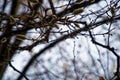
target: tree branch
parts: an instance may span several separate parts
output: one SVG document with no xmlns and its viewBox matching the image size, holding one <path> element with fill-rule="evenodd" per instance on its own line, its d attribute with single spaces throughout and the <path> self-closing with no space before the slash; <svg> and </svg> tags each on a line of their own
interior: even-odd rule
<svg viewBox="0 0 120 80">
<path fill-rule="evenodd" d="M 80 29 L 74 31 L 69 34 L 67 34 L 57 39 L 56 40 L 56 41 L 50 44 L 43 49 L 41 50 L 31 58 L 27 64 L 24 68 L 22 72 L 22 74 L 24 74 L 25 75 L 28 70 L 30 66 L 35 60 L 37 58 L 43 53 L 47 50 L 53 47 L 57 44 L 66 39 L 70 37 L 74 37 L 75 36 L 79 33 L 83 31 L 89 31 L 91 27 L 92 29 L 92 26 L 95 26 L 99 24 L 100 26 L 100 24 L 104 24 L 108 21 L 109 23 L 109 18 L 107 21 L 106 19 L 89 25 L 87 25 L 84 27 Z M 110 50 L 116 55 L 117 55 L 113 48 L 108 47 L 100 44 L 98 42 L 99 45 L 109 49 Z M 17 80 L 21 80 L 23 77 L 23 75 L 20 75 L 17 79 Z M 120 19 L 120 18 L 116 18 L 115 20 L 116 20 Z"/>
<path fill-rule="evenodd" d="M 49 3 L 51 8 L 54 15 L 56 15 L 55 7 L 54 6 L 52 0 L 49 0 Z"/>
<path fill-rule="evenodd" d="M 9 64 L 12 69 L 21 74 L 21 72 L 14 67 L 10 61 L 9 60 Z M 24 74 L 23 77 L 27 80 L 29 80 Z"/>
<path fill-rule="evenodd" d="M 100 43 L 96 41 L 95 40 L 93 36 L 92 35 L 91 31 L 89 31 L 89 33 L 93 43 L 98 45 L 109 50 L 110 51 L 115 55 L 117 59 L 117 63 L 116 74 L 115 74 L 117 77 L 120 72 L 120 57 L 115 51 L 113 47 L 110 47 L 108 44 L 107 46 Z"/>
</svg>

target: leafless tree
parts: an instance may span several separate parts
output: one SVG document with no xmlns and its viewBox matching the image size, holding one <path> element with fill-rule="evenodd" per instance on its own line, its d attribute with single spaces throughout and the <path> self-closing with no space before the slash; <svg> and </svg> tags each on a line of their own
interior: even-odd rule
<svg viewBox="0 0 120 80">
<path fill-rule="evenodd" d="M 120 35 L 119 31 L 120 27 L 119 24 L 120 16 L 120 0 L 0 0 L 0 80 L 5 79 L 10 79 L 3 77 L 7 74 L 7 67 L 13 68 L 12 69 L 19 74 L 14 77 L 18 80 L 22 80 L 23 78 L 27 80 L 85 80 L 106 80 L 104 79 L 111 80 L 120 80 L 120 59 L 119 55 L 120 49 L 119 50 L 120 42 L 119 43 Z M 20 55 L 22 51 L 25 54 L 27 54 L 23 51 L 27 51 L 31 57 L 22 69 L 22 71 L 17 69 L 12 63 L 13 58 L 16 54 Z M 35 52 L 36 48 L 38 51 Z M 9 78 L 12 80 L 12 77 Z M 37 48 L 35 47 L 40 46 Z"/>
</svg>

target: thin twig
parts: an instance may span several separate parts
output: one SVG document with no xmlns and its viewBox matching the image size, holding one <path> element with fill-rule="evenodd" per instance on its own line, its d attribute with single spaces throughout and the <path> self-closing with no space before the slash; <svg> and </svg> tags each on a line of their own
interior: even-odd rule
<svg viewBox="0 0 120 80">
<path fill-rule="evenodd" d="M 14 67 L 11 62 L 10 60 L 9 63 L 9 64 L 11 68 L 22 75 L 23 75 L 23 76 L 26 80 L 30 80 L 23 74 L 21 73 L 23 72 L 21 72 Z"/>
</svg>

